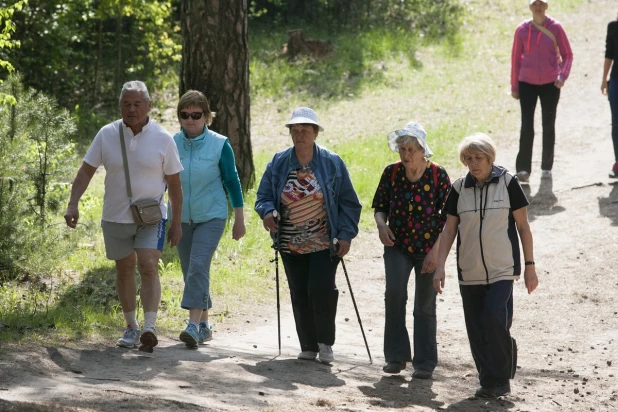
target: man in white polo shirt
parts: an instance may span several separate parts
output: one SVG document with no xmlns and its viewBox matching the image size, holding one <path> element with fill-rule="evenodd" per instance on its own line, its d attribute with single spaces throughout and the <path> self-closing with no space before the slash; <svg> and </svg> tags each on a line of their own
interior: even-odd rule
<svg viewBox="0 0 618 412">
<path fill-rule="evenodd" d="M 148 116 L 152 104 L 146 85 L 140 81 L 131 81 L 124 84 L 120 96 L 120 107 L 122 118 L 103 127 L 96 136 L 88 151 L 73 183 L 70 199 L 65 216 L 66 224 L 74 229 L 79 219 L 78 203 L 89 184 L 97 168 L 102 165 L 106 170 L 102 225 L 107 258 L 115 261 L 116 265 L 118 295 L 126 322 L 126 328 L 122 336 L 117 342 L 117 346 L 132 348 L 140 341 L 139 351 L 151 352 L 158 342 L 155 327 L 157 312 L 161 296 L 161 287 L 158 275 L 158 263 L 164 243 L 167 206 L 163 196 L 167 185 L 169 201 L 172 209 L 172 218 L 167 240 L 171 247 L 176 246 L 182 234 L 181 227 L 182 194 L 179 173 L 183 169 L 176 146 L 170 134 Z M 120 137 L 120 126 L 123 130 L 133 201 L 158 199 L 163 218 L 158 224 L 148 226 L 136 226 L 130 209 Z M 141 278 L 140 295 L 144 312 L 144 327 L 141 333 L 136 318 L 136 285 L 134 274 L 136 262 Z"/>
</svg>

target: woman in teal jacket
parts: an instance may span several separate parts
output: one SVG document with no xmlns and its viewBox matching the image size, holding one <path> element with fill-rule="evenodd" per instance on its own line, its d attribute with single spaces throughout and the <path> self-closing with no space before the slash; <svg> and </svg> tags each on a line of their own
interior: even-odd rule
<svg viewBox="0 0 618 412">
<path fill-rule="evenodd" d="M 238 240 L 244 236 L 245 232 L 242 191 L 235 163 L 234 154 L 228 138 L 209 130 L 207 126 L 211 124 L 213 116 L 205 95 L 199 91 L 189 90 L 180 98 L 177 109 L 177 113 L 181 126 L 181 131 L 175 134 L 174 138 L 184 170 L 180 174 L 183 194 L 182 217 L 182 236 L 178 245 L 178 251 L 185 283 L 181 307 L 189 311 L 189 324 L 180 334 L 180 338 L 188 347 L 193 348 L 212 339 L 212 328 L 208 321 L 208 311 L 212 306 L 210 295 L 210 268 L 212 257 L 224 232 L 228 211 L 227 198 L 224 185 L 229 195 L 234 212 L 233 239 Z"/>
</svg>

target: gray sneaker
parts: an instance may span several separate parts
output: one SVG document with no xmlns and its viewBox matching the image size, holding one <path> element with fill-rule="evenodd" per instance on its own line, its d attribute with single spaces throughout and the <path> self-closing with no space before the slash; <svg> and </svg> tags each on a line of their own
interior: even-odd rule
<svg viewBox="0 0 618 412">
<path fill-rule="evenodd" d="M 320 343 L 318 343 L 319 351 L 318 358 L 320 362 L 325 363 L 330 363 L 334 361 L 335 360 L 332 348 L 332 347 L 333 346 Z"/>
<path fill-rule="evenodd" d="M 120 347 L 129 348 L 134 348 L 136 345 L 140 336 L 140 330 L 135 328 L 130 327 L 126 328 L 121 338 L 117 341 L 116 346 Z"/>
<path fill-rule="evenodd" d="M 303 360 L 315 360 L 317 356 L 317 353 L 313 351 L 303 351 L 298 354 L 297 358 Z"/>
<path fill-rule="evenodd" d="M 203 344 L 208 341 L 212 341 L 213 337 L 212 325 L 208 324 L 203 323 L 205 322 L 200 322 L 198 336 L 199 337 L 198 342 L 199 344 Z"/>
</svg>

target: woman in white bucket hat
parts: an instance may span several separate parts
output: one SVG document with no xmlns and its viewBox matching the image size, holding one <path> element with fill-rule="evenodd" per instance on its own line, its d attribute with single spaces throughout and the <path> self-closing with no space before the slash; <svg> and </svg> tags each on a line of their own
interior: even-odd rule
<svg viewBox="0 0 618 412">
<path fill-rule="evenodd" d="M 378 228 L 380 240 L 384 246 L 385 279 L 386 283 L 384 351 L 386 362 L 383 372 L 395 374 L 405 369 L 407 362 L 412 362 L 414 369 L 413 377 L 419 379 L 430 379 L 437 364 L 436 319 L 436 294 L 432 281 L 437 259 L 438 239 L 447 217 L 441 213 L 451 184 L 448 175 L 444 168 L 427 159 L 433 155 L 426 141 L 426 132 L 419 123 L 412 121 L 403 127 L 388 134 L 387 140 L 390 150 L 399 153 L 400 161 L 385 167 L 373 200 L 374 216 Z M 406 310 L 408 281 L 413 268 L 415 272 L 414 319 L 414 358 L 411 352 L 409 335 L 406 326 Z"/>
<path fill-rule="evenodd" d="M 294 146 L 276 154 L 268 165 L 258 188 L 255 210 L 263 220 L 263 226 L 271 235 L 276 249 L 280 251 L 289 285 L 296 326 L 301 348 L 298 359 L 313 360 L 317 358 L 324 363 L 331 363 L 334 359 L 332 347 L 335 341 L 335 320 L 338 298 L 338 290 L 335 284 L 336 270 L 341 258 L 349 251 L 351 241 L 358 233 L 361 205 L 351 182 L 346 165 L 338 155 L 315 143 L 317 136 L 323 129 L 314 110 L 305 107 L 293 110 L 291 120 L 284 125 L 289 128 Z"/>
</svg>

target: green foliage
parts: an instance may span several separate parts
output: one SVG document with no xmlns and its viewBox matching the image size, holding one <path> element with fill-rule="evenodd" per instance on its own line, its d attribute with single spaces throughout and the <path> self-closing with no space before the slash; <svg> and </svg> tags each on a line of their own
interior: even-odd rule
<svg viewBox="0 0 618 412">
<path fill-rule="evenodd" d="M 171 1 L 159 0 L 148 1 L 138 0 L 71 0 L 60 3 L 53 0 L 30 0 L 20 13 L 14 14 L 15 39 L 21 43 L 21 48 L 6 51 L 6 56 L 23 75 L 25 84 L 56 98 L 60 106 L 76 112 L 80 139 L 90 140 L 102 124 L 118 116 L 118 96 L 122 85 L 125 81 L 137 79 L 144 80 L 153 92 L 176 82 L 176 65 L 180 58 L 179 26 L 173 21 Z"/>
<path fill-rule="evenodd" d="M 392 29 L 400 29 L 404 31 L 414 31 L 433 38 L 444 37 L 454 34 L 458 30 L 462 9 L 457 0 L 300 0 L 250 0 L 250 18 L 255 21 L 278 25 L 296 25 L 323 26 L 336 31 L 347 29 L 358 31 L 371 30 L 378 27 Z"/>
<path fill-rule="evenodd" d="M 64 242 L 59 241 L 64 237 L 62 226 L 53 222 L 68 194 L 66 179 L 68 168 L 74 165 L 73 145 L 69 143 L 70 134 L 74 131 L 74 125 L 65 110 L 60 110 L 54 100 L 44 95 L 22 87 L 19 76 L 13 75 L 0 88 L 0 92 L 13 95 L 17 103 L 13 106 L 0 106 L 0 275 L 0 280 L 12 277 L 19 272 L 38 273 L 54 269 L 59 263 L 53 259 L 66 253 Z"/>
<path fill-rule="evenodd" d="M 20 41 L 11 39 L 12 34 L 15 30 L 15 24 L 12 19 L 15 11 L 21 11 L 27 0 L 13 2 L 13 4 L 7 7 L 0 7 L 0 50 L 5 49 L 11 49 L 20 46 Z M 4 105 L 8 104 L 12 105 L 16 104 L 15 98 L 10 94 L 0 93 L 0 105 Z M 0 58 L 0 67 L 10 73 L 14 71 L 14 66 L 8 61 Z M 0 84 L 3 82 L 0 79 Z"/>
</svg>

